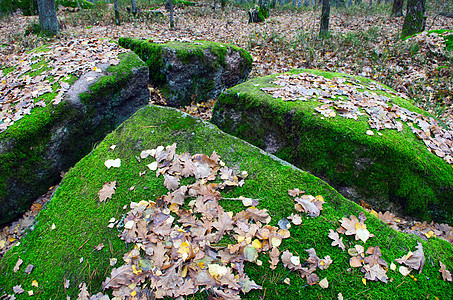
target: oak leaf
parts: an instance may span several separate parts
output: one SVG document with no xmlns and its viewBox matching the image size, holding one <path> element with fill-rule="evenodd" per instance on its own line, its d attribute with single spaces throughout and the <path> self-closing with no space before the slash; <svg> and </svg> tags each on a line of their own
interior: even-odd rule
<svg viewBox="0 0 453 300">
<path fill-rule="evenodd" d="M 115 181 L 111 182 L 107 182 L 103 185 L 102 189 L 98 192 L 99 199 L 102 203 L 103 202 L 108 199 L 111 199 L 113 194 L 115 193 L 116 185 L 117 182 Z"/>
<path fill-rule="evenodd" d="M 361 269 L 366 273 L 365 276 L 366 279 L 375 281 L 379 280 L 385 283 L 386 283 L 388 278 L 386 274 L 386 271 L 378 264 L 371 266 L 368 264 Z"/>
<path fill-rule="evenodd" d="M 328 237 L 333 240 L 331 244 L 332 246 L 336 246 L 340 247 L 344 252 L 345 250 L 345 245 L 343 244 L 342 237 L 340 238 L 338 233 L 333 231 L 332 229 L 329 229 L 329 233 Z"/>
<path fill-rule="evenodd" d="M 80 291 L 78 295 L 77 300 L 88 300 L 90 296 L 89 291 L 88 293 L 87 287 L 85 282 L 83 282 L 79 284 L 79 289 Z"/>
<path fill-rule="evenodd" d="M 279 258 L 280 252 L 277 247 L 273 247 L 271 251 L 270 250 L 269 255 L 270 261 L 269 259 L 270 267 L 272 270 L 276 269 L 277 265 L 279 261 Z"/>
</svg>

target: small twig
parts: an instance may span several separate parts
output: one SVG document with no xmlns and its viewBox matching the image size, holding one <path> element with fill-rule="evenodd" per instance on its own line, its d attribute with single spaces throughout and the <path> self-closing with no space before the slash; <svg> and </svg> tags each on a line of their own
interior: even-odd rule
<svg viewBox="0 0 453 300">
<path fill-rule="evenodd" d="M 77 249 L 79 250 L 91 239 L 89 238 Z"/>
<path fill-rule="evenodd" d="M 399 288 L 405 281 L 404 279 L 396 288 Z"/>
</svg>

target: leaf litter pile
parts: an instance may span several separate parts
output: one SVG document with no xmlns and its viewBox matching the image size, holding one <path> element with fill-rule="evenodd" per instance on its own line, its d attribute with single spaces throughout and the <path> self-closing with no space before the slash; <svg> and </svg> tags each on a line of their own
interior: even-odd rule
<svg viewBox="0 0 453 300">
<path fill-rule="evenodd" d="M 285 74 L 277 76 L 272 83 L 281 87 L 262 87 L 261 90 L 270 94 L 275 98 L 280 98 L 284 101 L 308 101 L 313 100 L 323 103 L 314 110 L 328 118 L 340 116 L 357 120 L 362 115 L 366 115 L 371 128 L 379 131 L 385 129 L 389 129 L 403 131 L 403 122 L 410 126 L 412 130 L 425 144 L 428 150 L 444 160 L 449 164 L 453 164 L 453 131 L 442 127 L 437 120 L 409 110 L 399 106 L 388 97 L 378 93 L 381 91 L 407 99 L 406 95 L 395 92 L 376 83 L 370 83 L 364 84 L 352 76 L 327 78 L 309 73 L 301 73 L 299 74 Z M 373 130 L 368 130 L 365 134 L 374 135 Z"/>
<path fill-rule="evenodd" d="M 49 51 L 33 51 L 16 58 L 10 65 L 15 66 L 14 70 L 6 74 L 0 69 L 0 133 L 26 115 L 29 115 L 34 107 L 44 107 L 48 104 L 39 97 L 49 93 L 58 93 L 52 101 L 54 105 L 59 104 L 63 99 L 70 86 L 65 80 L 71 79 L 70 75 L 78 77 L 89 71 L 103 72 L 97 65 L 101 64 L 118 65 L 118 54 L 128 51 L 109 41 L 95 38 L 80 38 L 82 39 L 61 40 L 57 43 L 46 46 Z M 30 73 L 39 72 L 43 73 L 36 76 L 30 76 Z M 40 65 L 41 61 L 46 64 Z M 34 63 L 37 67 L 33 68 Z M 53 86 L 58 83 L 57 87 Z"/>
<path fill-rule="evenodd" d="M 119 220 L 111 218 L 107 227 L 122 230 L 118 237 L 135 246 L 123 256 L 124 265 L 113 269 L 102 285 L 104 289 L 113 289 L 113 299 L 130 299 L 151 296 L 158 298 L 190 295 L 204 289 L 222 299 L 241 299 L 241 293 L 263 288 L 248 277 L 245 271 L 246 262 L 261 266 L 260 253 L 268 253 L 270 268 L 274 269 L 280 264 L 306 279 L 308 286 L 317 284 L 323 288 L 330 287 L 327 277 L 321 280 L 315 272 L 327 269 L 333 262 L 330 256 L 319 258 L 314 248 L 306 249 L 308 257 L 304 258 L 287 250 L 282 252 L 278 249 L 283 240 L 290 237 L 291 222 L 295 227 L 301 225 L 304 218 L 320 216 L 326 202 L 322 196 L 311 196 L 298 189 L 288 190 L 288 195 L 294 198 L 294 213 L 278 222 L 277 226 L 269 225 L 271 218 L 267 210 L 258 208 L 259 200 L 241 196 L 237 198 L 222 198 L 220 191 L 227 187 L 243 186 L 248 175 L 246 171 L 238 172 L 225 166 L 215 151 L 209 156 L 202 154 L 176 153 L 176 144 L 168 146 L 143 151 L 136 157 L 139 162 L 155 158 L 147 166 L 147 171 L 156 172 L 156 176 L 163 176 L 165 186 L 170 192 L 154 201 L 131 202 L 130 211 Z M 367 230 L 365 214 L 361 213 L 358 217 L 353 215 L 338 220 L 341 226 L 335 231 L 331 229 L 326 234 L 332 241 L 332 245 L 347 251 L 350 257 L 350 267 L 359 268 L 364 273 L 363 284 L 368 280 L 386 282 L 394 280 L 387 277 L 389 270 L 396 271 L 395 263 L 388 264 L 383 258 L 379 245 L 369 246 L 367 250 L 358 242 L 367 243 L 374 235 Z M 401 264 L 398 271 L 405 276 L 410 276 L 412 270 L 422 271 L 425 259 L 422 246 L 419 242 L 414 252 L 410 251 L 396 262 Z M 117 181 L 105 183 L 98 194 L 100 203 L 107 201 L 115 195 Z M 240 201 L 246 208 L 236 214 L 223 210 L 219 201 Z M 110 299 L 107 295 L 100 293 L 90 296 L 86 283 L 81 282 L 78 299 Z M 107 168 L 121 168 L 121 158 L 106 160 L 104 164 Z M 452 281 L 451 274 L 440 261 L 440 272 L 444 281 Z M 12 289 L 15 294 L 24 293 L 20 284 Z M 18 271 L 23 263 L 20 257 L 14 270 Z M 110 258 L 110 265 L 115 266 L 118 259 Z M 191 179 L 196 182 L 186 185 L 180 184 Z M 105 246 L 101 243 L 93 250 L 100 250 Z M 347 249 L 343 238 L 348 239 L 347 245 L 355 245 Z M 64 280 L 65 289 L 70 286 L 69 280 Z M 34 266 L 27 266 L 28 274 L 32 272 Z M 283 281 L 290 285 L 289 277 Z M 115 145 L 109 148 L 114 151 Z"/>
</svg>

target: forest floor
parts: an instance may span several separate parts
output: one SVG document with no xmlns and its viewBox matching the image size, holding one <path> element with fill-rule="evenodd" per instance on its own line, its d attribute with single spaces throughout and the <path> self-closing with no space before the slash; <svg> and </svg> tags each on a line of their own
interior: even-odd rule
<svg viewBox="0 0 453 300">
<path fill-rule="evenodd" d="M 150 39 L 156 42 L 204 40 L 233 44 L 248 50 L 253 58 L 253 67 L 250 78 L 283 72 L 296 68 L 308 68 L 363 76 L 376 80 L 410 96 L 416 104 L 437 116 L 448 126 L 453 127 L 453 53 L 445 50 L 440 38 L 424 35 L 404 41 L 399 38 L 404 18 L 389 18 L 390 6 L 358 6 L 351 9 L 332 9 L 330 20 L 330 39 L 318 39 L 320 9 L 292 10 L 272 10 L 270 18 L 263 24 L 247 24 L 248 17 L 245 9 L 233 6 L 213 11 L 211 6 L 196 6 L 176 9 L 176 29 L 169 30 L 167 12 L 161 7 L 162 16 L 147 17 L 144 12 L 135 20 L 124 11 L 122 26 L 113 26 L 111 10 L 99 9 L 72 13 L 59 11 L 58 16 L 63 26 L 60 36 L 48 39 L 31 34 L 25 35 L 38 21 L 38 17 L 11 16 L 0 19 L 0 68 L 9 67 L 14 62 L 19 62 L 24 53 L 40 45 L 87 38 L 112 39 L 127 36 Z M 414 233 L 425 238 L 433 236 L 443 237 L 453 243 L 453 235 L 451 226 L 444 231 L 446 225 L 421 223 L 411 219 L 398 218 L 387 213 L 381 216 L 386 222 L 402 231 Z M 50 196 L 37 200 L 23 218 L 3 229 L 0 240 L 6 239 L 10 247 L 17 241 Z M 428 11 L 427 29 L 453 29 L 453 19 L 441 16 L 433 9 Z M 186 107 L 185 111 L 205 119 L 210 118 L 210 109 L 215 101 Z M 0 257 L 9 247 L 0 243 Z M 160 102 L 158 91 L 152 95 L 154 101 Z"/>
</svg>

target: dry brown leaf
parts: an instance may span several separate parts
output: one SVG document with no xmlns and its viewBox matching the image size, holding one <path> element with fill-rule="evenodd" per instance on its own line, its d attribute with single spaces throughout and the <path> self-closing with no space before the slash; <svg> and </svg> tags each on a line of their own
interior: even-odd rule
<svg viewBox="0 0 453 300">
<path fill-rule="evenodd" d="M 90 296 L 89 291 L 88 293 L 87 287 L 85 282 L 81 282 L 79 285 L 79 291 L 80 291 L 78 295 L 77 300 L 88 300 Z"/>
<path fill-rule="evenodd" d="M 379 280 L 385 283 L 386 283 L 388 278 L 386 274 L 386 271 L 378 264 L 371 266 L 367 264 L 361 269 L 367 274 L 365 274 L 365 278 L 369 280 L 375 281 Z"/>
<path fill-rule="evenodd" d="M 273 247 L 271 251 L 269 253 L 270 261 L 269 259 L 270 267 L 273 271 L 276 268 L 279 261 L 279 258 L 280 252 L 277 247 Z"/>
<path fill-rule="evenodd" d="M 13 272 L 16 273 L 19 269 L 21 265 L 23 262 L 24 261 L 20 258 L 19 258 L 15 265 L 13 269 Z"/>
<path fill-rule="evenodd" d="M 106 182 L 98 193 L 99 198 L 100 202 L 103 202 L 107 200 L 107 199 L 111 199 L 113 194 L 115 193 L 116 185 L 117 182 L 115 181 L 111 182 Z"/>
<path fill-rule="evenodd" d="M 449 270 L 447 270 L 445 265 L 441 262 L 438 263 L 440 263 L 440 267 L 439 272 L 441 272 L 443 280 L 444 281 L 452 281 L 452 276 Z"/>
<path fill-rule="evenodd" d="M 332 246 L 336 246 L 340 247 L 344 252 L 345 250 L 345 245 L 343 244 L 342 237 L 340 238 L 338 233 L 333 231 L 332 229 L 329 229 L 329 233 L 328 237 L 333 240 L 331 244 Z"/>
<path fill-rule="evenodd" d="M 409 253 L 401 258 L 394 260 L 401 264 L 404 264 L 409 267 L 416 270 L 419 270 L 419 273 L 421 273 L 423 269 L 423 267 L 425 263 L 425 257 L 422 244 L 419 242 L 417 242 L 417 247 L 416 245 L 417 250 L 410 255 L 410 253 Z"/>
</svg>

